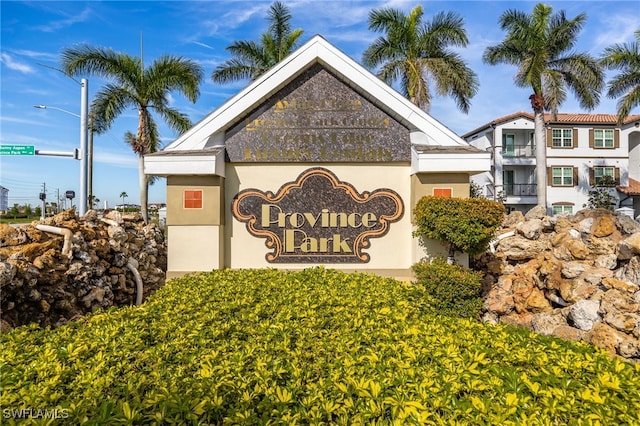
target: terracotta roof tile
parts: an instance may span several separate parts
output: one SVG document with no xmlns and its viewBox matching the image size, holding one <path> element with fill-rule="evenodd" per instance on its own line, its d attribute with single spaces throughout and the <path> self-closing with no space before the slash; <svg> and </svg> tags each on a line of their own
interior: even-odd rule
<svg viewBox="0 0 640 426">
<path fill-rule="evenodd" d="M 640 181 L 635 180 L 631 178 L 629 178 L 629 185 L 624 187 L 620 186 L 617 187 L 618 190 L 623 193 L 630 195 L 640 195 Z"/>
<path fill-rule="evenodd" d="M 544 118 L 546 123 L 597 124 L 603 124 L 616 125 L 617 121 L 617 114 L 597 114 L 575 113 L 558 113 L 556 119 L 552 121 L 552 114 L 545 113 Z M 531 120 L 535 119 L 533 113 L 523 111 L 519 111 L 493 120 L 490 122 L 462 135 L 463 139 L 491 126 L 500 124 L 513 119 L 523 117 Z M 624 121 L 624 124 L 640 121 L 640 114 L 629 115 Z"/>
</svg>

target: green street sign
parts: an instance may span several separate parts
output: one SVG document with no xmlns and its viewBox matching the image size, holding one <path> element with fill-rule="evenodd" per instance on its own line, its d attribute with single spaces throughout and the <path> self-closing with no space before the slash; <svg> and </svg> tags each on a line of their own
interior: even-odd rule
<svg viewBox="0 0 640 426">
<path fill-rule="evenodd" d="M 35 147 L 32 145 L 0 145 L 0 155 L 35 155 Z"/>
</svg>

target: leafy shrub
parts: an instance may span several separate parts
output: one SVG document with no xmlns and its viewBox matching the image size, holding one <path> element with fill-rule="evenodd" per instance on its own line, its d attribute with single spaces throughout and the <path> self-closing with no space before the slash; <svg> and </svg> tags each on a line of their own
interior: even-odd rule
<svg viewBox="0 0 640 426">
<path fill-rule="evenodd" d="M 609 357 L 606 353 L 583 343 L 578 344 L 503 326 L 487 326 L 475 321 L 439 315 L 420 287 L 364 274 L 346 274 L 322 268 L 295 272 L 271 270 L 225 270 L 188 276 L 168 283 L 142 305 L 100 313 L 52 330 L 25 326 L 0 335 L 0 371 L 3 424 L 17 423 L 12 414 L 21 409 L 54 410 L 63 415 L 52 424 L 80 425 L 149 424 L 331 424 L 342 425 L 367 424 L 501 424 L 634 424 L 640 411 L 640 366 Z M 44 424 L 46 420 L 27 419 L 25 423 Z"/>
<path fill-rule="evenodd" d="M 589 197 L 587 203 L 582 206 L 591 209 L 605 209 L 613 212 L 619 198 L 615 194 L 615 188 L 619 182 L 612 177 L 604 175 L 600 180 L 599 183 L 594 185 L 588 192 Z"/>
<path fill-rule="evenodd" d="M 465 252 L 473 256 L 484 251 L 494 237 L 503 220 L 505 211 L 502 204 L 483 198 L 456 198 L 425 196 L 419 200 L 414 210 L 414 221 L 416 228 L 414 236 L 447 242 L 450 246 L 450 258 L 457 251 Z"/>
<path fill-rule="evenodd" d="M 431 261 L 422 261 L 414 265 L 413 269 L 418 284 L 424 287 L 426 293 L 432 297 L 441 313 L 467 318 L 478 318 L 483 302 L 481 296 L 481 273 L 474 272 L 457 265 L 450 265 L 443 259 L 435 259 Z"/>
</svg>

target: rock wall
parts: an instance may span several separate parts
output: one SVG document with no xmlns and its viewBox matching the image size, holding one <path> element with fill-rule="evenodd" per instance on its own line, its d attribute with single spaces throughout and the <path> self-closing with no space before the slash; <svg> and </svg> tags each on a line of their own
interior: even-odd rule
<svg viewBox="0 0 640 426">
<path fill-rule="evenodd" d="M 602 210 L 582 210 L 572 216 L 546 216 L 543 209 L 536 207 L 523 216 L 519 211 L 508 215 L 493 250 L 476 259 L 476 266 L 486 271 L 485 283 L 484 321 L 494 323 L 501 322 L 527 327 L 541 334 L 553 335 L 570 340 L 584 340 L 620 356 L 640 362 L 640 224 L 629 217 Z"/>
<path fill-rule="evenodd" d="M 99 218 L 94 210 L 79 218 L 72 209 L 53 217 L 17 227 L 0 224 L 0 286 L 1 326 L 3 330 L 35 321 L 43 326 L 57 326 L 99 309 L 134 304 L 137 296 L 135 275 L 128 265 L 130 260 L 142 279 L 145 298 L 164 284 L 166 268 L 166 246 L 163 232 L 154 224 L 145 225 L 139 214 L 122 214 L 114 210 L 104 218 Z M 37 229 L 37 225 L 46 225 L 69 229 L 72 234 L 69 249 L 63 254 L 64 237 Z"/>
</svg>

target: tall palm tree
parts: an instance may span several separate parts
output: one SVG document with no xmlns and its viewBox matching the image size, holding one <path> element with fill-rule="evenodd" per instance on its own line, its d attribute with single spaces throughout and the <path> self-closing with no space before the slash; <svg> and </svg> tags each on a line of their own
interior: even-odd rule
<svg viewBox="0 0 640 426">
<path fill-rule="evenodd" d="M 156 123 L 150 111 L 152 110 L 161 117 L 168 126 L 179 133 L 183 133 L 191 127 L 191 122 L 187 116 L 170 106 L 169 94 L 173 91 L 181 92 L 188 100 L 195 103 L 199 95 L 199 87 L 204 74 L 201 66 L 194 61 L 174 56 L 164 55 L 154 61 L 149 67 L 145 68 L 141 58 L 104 48 L 85 45 L 75 48 L 67 48 L 62 51 L 62 68 L 69 75 L 91 74 L 111 80 L 96 95 L 91 107 L 94 116 L 93 129 L 98 134 L 106 132 L 120 115 L 129 108 L 135 108 L 138 112 L 137 144 L 133 151 L 138 155 L 141 213 L 146 223 L 148 219 L 147 209 L 148 197 L 148 179 L 144 173 L 144 155 L 158 150 L 160 139 Z"/>
<path fill-rule="evenodd" d="M 617 69 L 621 72 L 608 82 L 608 89 L 607 96 L 614 99 L 620 97 L 617 103 L 618 124 L 622 124 L 624 120 L 630 113 L 633 108 L 640 105 L 640 29 L 635 31 L 635 41 L 624 44 L 616 44 L 605 49 L 600 61 L 603 66 L 609 69 Z"/>
<path fill-rule="evenodd" d="M 514 80 L 517 87 L 530 87 L 534 93 L 529 97 L 534 114 L 534 135 L 536 153 L 537 203 L 546 208 L 546 153 L 544 111 L 551 111 L 555 117 L 559 106 L 566 100 L 567 89 L 571 90 L 582 108 L 593 109 L 599 102 L 600 92 L 604 84 L 604 74 L 597 60 L 588 54 L 573 52 L 577 37 L 586 19 L 586 14 L 581 14 L 572 20 L 567 19 L 564 11 L 552 14 L 552 7 L 540 3 L 535 6 L 531 15 L 515 10 L 506 10 L 499 19 L 501 29 L 507 31 L 506 37 L 500 44 L 487 47 L 483 55 L 483 61 L 492 65 L 503 63 L 514 65 L 518 67 Z"/>
<path fill-rule="evenodd" d="M 297 47 L 298 41 L 303 33 L 302 29 L 291 30 L 290 21 L 292 17 L 288 9 L 283 3 L 278 1 L 270 6 L 268 17 L 269 25 L 268 31 L 261 35 L 260 41 L 235 41 L 225 49 L 235 56 L 216 67 L 211 76 L 215 83 L 224 83 L 245 79 L 254 80 L 266 72 L 283 59 Z"/>
<path fill-rule="evenodd" d="M 122 198 L 123 204 L 124 206 L 125 202 L 125 198 L 129 197 L 127 193 L 123 191 L 123 192 L 120 193 L 119 197 Z"/>
<path fill-rule="evenodd" d="M 450 47 L 466 47 L 468 40 L 462 18 L 453 12 L 436 14 L 430 22 L 422 22 L 423 12 L 422 8 L 419 4 L 406 15 L 400 10 L 391 8 L 374 9 L 369 14 L 369 29 L 387 34 L 376 39 L 363 53 L 363 64 L 372 69 L 381 66 L 377 75 L 389 85 L 399 79 L 404 95 L 413 103 L 428 112 L 431 105 L 431 85 L 438 95 L 452 97 L 461 111 L 467 113 L 470 106 L 470 100 L 476 93 L 479 85 L 477 76 L 465 63 L 460 56 L 452 51 Z"/>
</svg>

